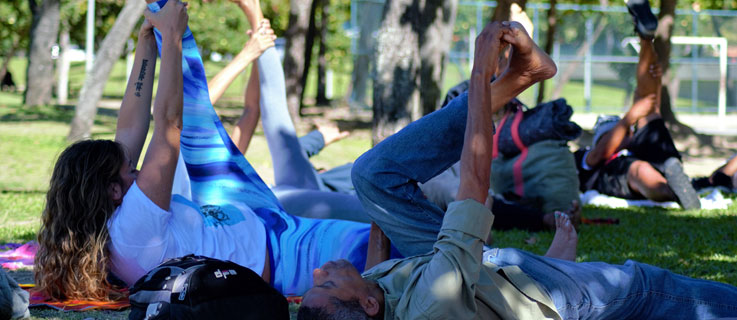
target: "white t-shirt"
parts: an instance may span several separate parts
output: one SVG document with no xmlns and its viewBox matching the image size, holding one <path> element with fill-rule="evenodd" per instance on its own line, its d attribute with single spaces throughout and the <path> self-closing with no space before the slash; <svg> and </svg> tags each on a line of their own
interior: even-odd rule
<svg viewBox="0 0 737 320">
<path fill-rule="evenodd" d="M 109 248 L 111 256 L 110 270 L 122 280 L 131 285 L 147 272 L 168 259 L 193 254 L 232 261 L 248 268 L 259 274 L 263 271 L 266 246 L 266 236 L 263 224 L 251 209 L 244 205 L 230 204 L 200 207 L 180 194 L 173 194 L 169 211 L 161 209 L 148 198 L 134 182 L 124 197 L 122 203 L 116 210 L 108 223 L 110 239 Z"/>
</svg>

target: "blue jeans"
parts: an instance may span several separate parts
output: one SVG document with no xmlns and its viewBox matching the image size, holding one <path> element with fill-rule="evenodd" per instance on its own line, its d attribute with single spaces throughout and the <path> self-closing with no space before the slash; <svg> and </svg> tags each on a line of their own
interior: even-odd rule
<svg viewBox="0 0 737 320">
<path fill-rule="evenodd" d="M 594 318 L 599 319 L 639 319 L 662 318 L 704 319 L 737 315 L 737 288 L 725 284 L 680 276 L 663 269 L 631 261 L 621 265 L 612 265 L 600 262 L 578 263 L 543 257 L 514 249 L 493 249 L 486 252 L 484 260 L 502 266 L 517 265 L 547 292 L 564 319 Z M 467 97 L 465 94 L 453 100 L 446 107 L 416 121 L 367 152 L 355 162 L 352 174 L 354 186 L 368 214 L 381 228 L 401 254 L 409 256 L 430 252 L 439 232 L 444 213 L 441 209 L 424 197 L 416 182 L 425 182 L 459 160 L 463 143 L 467 111 Z"/>
<path fill-rule="evenodd" d="M 613 265 L 601 262 L 589 262 L 579 263 L 539 256 L 520 250 L 508 249 L 492 249 L 484 253 L 484 261 L 501 266 L 516 265 L 539 284 L 550 296 L 563 319 L 709 319 L 737 316 L 737 288 L 723 283 L 690 278 L 650 265 L 629 260 L 622 265 Z"/>
<path fill-rule="evenodd" d="M 424 254 L 432 250 L 442 223 L 444 211 L 426 198 L 416 183 L 424 183 L 459 161 L 463 144 L 467 111 L 467 94 L 463 94 L 453 100 L 446 106 L 412 123 L 397 133 L 389 137 L 358 158 L 354 164 L 351 176 L 357 194 L 367 213 L 378 225 L 402 255 L 409 256 Z"/>
<path fill-rule="evenodd" d="M 260 105 L 262 125 L 270 152 L 274 169 L 275 184 L 272 190 L 286 211 L 290 214 L 302 217 L 326 219 L 336 219 L 363 222 L 370 222 L 357 197 L 353 195 L 328 191 L 322 184 L 318 175 L 300 145 L 287 107 L 285 83 L 281 63 L 276 49 L 268 48 L 258 60 L 260 92 Z"/>
</svg>

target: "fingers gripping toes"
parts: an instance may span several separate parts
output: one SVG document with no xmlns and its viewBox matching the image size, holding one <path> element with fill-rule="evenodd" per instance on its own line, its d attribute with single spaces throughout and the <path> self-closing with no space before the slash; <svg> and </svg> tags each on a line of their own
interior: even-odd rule
<svg viewBox="0 0 737 320">
<path fill-rule="evenodd" d="M 187 3 L 176 0 L 178 1 L 170 1 L 159 11 L 155 13 L 147 9 L 144 13 L 147 20 L 164 35 L 169 34 L 175 34 L 182 35 L 186 29 L 188 21 L 187 7 Z"/>
</svg>

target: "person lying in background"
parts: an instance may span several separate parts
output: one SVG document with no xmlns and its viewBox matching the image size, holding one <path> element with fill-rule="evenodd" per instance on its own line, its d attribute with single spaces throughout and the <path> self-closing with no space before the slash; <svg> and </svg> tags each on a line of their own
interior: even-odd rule
<svg viewBox="0 0 737 320">
<path fill-rule="evenodd" d="M 697 190 L 710 187 L 722 187 L 733 190 L 737 184 L 737 154 L 731 157 L 726 163 L 717 169 L 708 177 L 693 178 L 692 183 L 693 187 Z"/>
<path fill-rule="evenodd" d="M 641 47 L 637 69 L 637 85 L 635 95 L 635 101 L 627 113 L 621 118 L 614 116 L 600 117 L 594 127 L 594 138 L 591 146 L 580 149 L 574 153 L 578 169 L 581 191 L 594 190 L 607 195 L 628 199 L 647 199 L 657 201 L 676 201 L 685 209 L 700 209 L 700 200 L 683 169 L 680 155 L 660 114 L 660 91 L 662 79 L 662 71 L 658 64 L 653 42 L 654 32 L 657 25 L 657 19 L 652 13 L 647 0 L 630 0 L 627 5 L 634 19 Z M 638 129 L 633 132 L 635 125 Z"/>
</svg>

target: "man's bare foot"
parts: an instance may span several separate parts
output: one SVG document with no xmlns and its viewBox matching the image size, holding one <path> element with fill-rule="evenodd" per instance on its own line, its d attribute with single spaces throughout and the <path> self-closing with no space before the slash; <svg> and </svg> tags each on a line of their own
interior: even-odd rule
<svg viewBox="0 0 737 320">
<path fill-rule="evenodd" d="M 549 249 L 545 255 L 547 257 L 571 261 L 575 261 L 576 255 L 578 237 L 576 231 L 567 213 L 556 212 L 555 216 L 556 220 L 556 232 Z"/>
<path fill-rule="evenodd" d="M 509 67 L 503 76 L 508 75 L 517 77 L 529 86 L 537 82 L 551 78 L 556 74 L 557 68 L 552 59 L 540 48 L 533 41 L 520 23 L 513 21 L 508 22 L 511 31 L 504 34 L 502 39 L 511 45 L 513 49 L 510 61 Z"/>
</svg>

